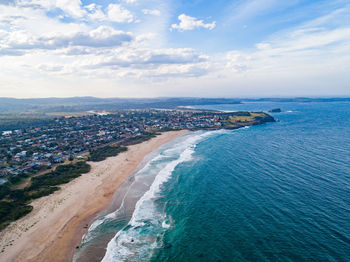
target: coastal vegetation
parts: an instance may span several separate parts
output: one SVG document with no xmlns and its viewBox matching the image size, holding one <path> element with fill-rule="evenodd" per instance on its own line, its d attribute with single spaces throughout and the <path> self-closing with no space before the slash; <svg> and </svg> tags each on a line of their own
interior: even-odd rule
<svg viewBox="0 0 350 262">
<path fill-rule="evenodd" d="M 88 160 L 95 162 L 103 161 L 104 160 L 108 157 L 110 157 L 118 155 L 119 153 L 127 151 L 127 147 L 125 146 L 141 143 L 155 137 L 161 133 L 153 132 L 144 132 L 142 134 L 126 138 L 119 143 L 114 145 L 109 145 L 101 147 L 96 148 L 92 150 L 90 150 L 90 155 Z"/>
<path fill-rule="evenodd" d="M 145 133 L 131 137 L 130 137 L 122 142 L 123 145 L 131 145 L 140 143 L 151 139 L 152 138 L 153 138 L 160 134 L 161 133 L 151 132 L 145 132 Z"/>
<path fill-rule="evenodd" d="M 90 151 L 90 155 L 89 160 L 95 162 L 102 161 L 106 159 L 108 157 L 110 157 L 118 155 L 119 153 L 127 151 L 127 147 L 123 146 L 116 146 L 106 145 L 108 146 L 101 147 Z"/>
<path fill-rule="evenodd" d="M 6 227 L 10 222 L 18 219 L 31 212 L 32 206 L 29 205 L 31 200 L 51 194 L 59 189 L 58 186 L 69 182 L 73 179 L 82 175 L 90 171 L 90 166 L 84 161 L 78 161 L 74 163 L 58 166 L 55 170 L 43 175 L 31 178 L 31 185 L 22 189 L 11 189 L 11 183 L 8 182 L 0 186 L 0 230 Z"/>
<path fill-rule="evenodd" d="M 0 201 L 0 230 L 4 229 L 7 225 L 8 226 L 11 221 L 14 221 L 24 216 L 32 211 L 33 207 L 29 205 L 24 204 L 17 202 Z"/>
<path fill-rule="evenodd" d="M 31 186 L 27 190 L 30 196 L 41 190 L 49 187 L 53 187 L 62 184 L 68 183 L 73 179 L 78 177 L 82 174 L 90 172 L 90 165 L 83 161 L 78 161 L 78 162 L 65 165 L 58 166 L 55 170 L 51 172 L 37 177 L 33 177 Z"/>
<path fill-rule="evenodd" d="M 227 120 L 225 124 L 225 128 L 232 129 L 239 128 L 243 126 L 248 126 L 262 124 L 268 122 L 275 122 L 274 118 L 267 114 L 263 112 L 237 112 L 233 115 L 230 115 Z"/>
</svg>

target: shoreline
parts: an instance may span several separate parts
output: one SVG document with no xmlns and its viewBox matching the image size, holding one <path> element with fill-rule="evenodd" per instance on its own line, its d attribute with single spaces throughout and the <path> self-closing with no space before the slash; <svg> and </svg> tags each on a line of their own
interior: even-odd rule
<svg viewBox="0 0 350 262">
<path fill-rule="evenodd" d="M 91 166 L 91 171 L 75 179 L 69 183 L 61 186 L 60 190 L 51 195 L 35 200 L 30 204 L 34 207 L 33 211 L 26 216 L 12 223 L 0 233 L 0 249 L 5 248 L 4 252 L 0 253 L 0 261 L 71 261 L 76 247 L 80 242 L 83 236 L 87 231 L 86 225 L 90 225 L 93 219 L 102 211 L 107 208 L 112 200 L 113 196 L 118 189 L 135 171 L 147 155 L 158 148 L 162 145 L 190 131 L 186 130 L 176 131 L 165 132 L 158 136 L 142 143 L 128 146 L 128 151 L 124 152 L 100 162 L 88 162 Z"/>
</svg>

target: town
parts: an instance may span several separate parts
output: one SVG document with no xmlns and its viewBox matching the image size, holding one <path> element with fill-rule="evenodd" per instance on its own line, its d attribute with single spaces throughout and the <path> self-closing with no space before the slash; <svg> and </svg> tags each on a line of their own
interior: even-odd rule
<svg viewBox="0 0 350 262">
<path fill-rule="evenodd" d="M 273 121 L 272 117 L 264 113 L 234 112 L 227 113 L 214 111 L 186 110 L 167 110 L 143 109 L 141 110 L 122 110 L 111 113 L 91 112 L 85 115 L 77 117 L 58 117 L 46 122 L 40 126 L 32 126 L 15 130 L 3 131 L 0 137 L 0 184 L 4 183 L 9 180 L 14 183 L 22 176 L 28 176 L 49 169 L 53 166 L 70 160 L 82 158 L 92 150 L 101 146 L 116 143 L 122 145 L 133 139 L 142 138 L 143 135 L 163 131 L 186 129 L 192 130 L 205 129 L 233 128 Z"/>
</svg>

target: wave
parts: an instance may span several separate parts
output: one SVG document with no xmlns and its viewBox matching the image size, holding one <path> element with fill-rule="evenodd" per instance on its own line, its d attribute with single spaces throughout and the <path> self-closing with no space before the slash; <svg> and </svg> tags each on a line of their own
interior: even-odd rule
<svg viewBox="0 0 350 262">
<path fill-rule="evenodd" d="M 211 136 L 225 134 L 230 134 L 238 130 L 230 130 L 220 129 L 222 130 L 208 131 L 204 132 L 200 131 L 183 136 L 170 143 L 165 145 L 158 150 L 152 153 L 145 162 L 144 166 L 133 175 L 133 182 L 127 186 L 126 190 L 120 195 L 120 206 L 115 211 L 98 217 L 90 226 L 87 233 L 83 236 L 80 250 L 88 246 L 90 241 L 93 243 L 94 239 L 99 237 L 100 234 L 104 232 L 107 228 L 111 228 L 115 221 L 125 221 L 118 224 L 118 227 L 123 227 L 123 224 L 127 222 L 130 218 L 133 210 L 127 209 L 130 204 L 130 198 L 133 198 L 135 202 L 131 205 L 135 207 L 137 199 L 141 198 L 143 193 L 147 188 L 151 187 L 151 183 L 160 172 L 166 166 L 167 162 L 178 159 L 180 155 L 185 149 L 190 147 L 194 150 L 197 143 Z M 145 184 L 149 186 L 143 191 L 139 190 L 140 185 Z M 168 224 L 164 224 L 164 228 L 170 225 Z M 77 253 L 75 257 L 80 257 Z"/>
<path fill-rule="evenodd" d="M 108 244 L 106 254 L 102 261 L 105 262 L 116 261 L 147 260 L 151 255 L 153 249 L 160 245 L 158 240 L 160 235 L 171 226 L 171 219 L 167 218 L 165 214 L 157 208 L 156 200 L 160 198 L 160 194 L 162 190 L 162 186 L 170 179 L 176 167 L 180 164 L 192 160 L 196 145 L 204 139 L 216 134 L 222 133 L 221 130 L 206 132 L 197 132 L 188 136 L 182 141 L 163 151 L 156 157 L 149 162 L 140 172 L 141 173 L 150 171 L 150 167 L 154 167 L 154 162 L 159 161 L 166 160 L 158 171 L 151 186 L 137 202 L 131 218 L 128 224 L 121 230 L 114 237 Z M 107 216 L 112 217 L 115 212 Z"/>
<path fill-rule="evenodd" d="M 145 166 L 135 174 L 135 180 L 130 186 L 127 191 L 124 195 L 120 206 L 117 210 L 106 215 L 102 218 L 98 219 L 93 222 L 89 228 L 88 232 L 90 232 L 94 231 L 97 227 L 106 222 L 117 218 L 119 213 L 123 210 L 125 203 L 125 199 L 127 198 L 128 194 L 132 189 L 132 185 L 136 182 L 138 181 L 138 177 L 149 169 L 151 168 L 152 164 L 156 162 L 165 158 L 166 157 L 165 155 L 160 153 L 156 157 L 152 158 L 149 162 L 147 162 Z M 88 235 L 84 238 L 84 242 L 88 242 L 94 236 L 90 236 Z"/>
</svg>

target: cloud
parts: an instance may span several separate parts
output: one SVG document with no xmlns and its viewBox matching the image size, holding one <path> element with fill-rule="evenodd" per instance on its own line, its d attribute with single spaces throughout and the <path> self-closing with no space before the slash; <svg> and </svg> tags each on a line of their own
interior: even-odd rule
<svg viewBox="0 0 350 262">
<path fill-rule="evenodd" d="M 171 25 L 171 29 L 176 29 L 180 31 L 193 30 L 199 28 L 205 28 L 211 30 L 215 28 L 216 24 L 216 22 L 208 23 L 207 24 L 202 21 L 204 20 L 198 20 L 195 18 L 190 16 L 184 15 L 186 14 L 182 14 L 178 16 L 178 18 L 180 21 L 180 23 L 178 24 L 173 24 Z"/>
<path fill-rule="evenodd" d="M 34 66 L 38 71 L 54 76 L 82 76 L 94 79 L 109 79 L 135 81 L 139 80 L 148 81 L 166 81 L 170 78 L 199 77 L 207 74 L 212 71 L 211 65 L 206 56 L 199 54 L 194 49 L 165 49 L 161 50 L 141 49 L 133 49 L 121 47 L 106 53 L 96 54 L 91 53 L 86 56 L 83 56 L 77 59 L 72 58 L 71 63 L 43 63 Z"/>
<path fill-rule="evenodd" d="M 244 72 L 248 70 L 249 69 L 249 65 L 251 58 L 251 56 L 244 54 L 241 53 L 237 51 L 231 51 L 226 54 L 227 63 L 226 64 L 227 68 L 228 68 L 235 72 Z"/>
<path fill-rule="evenodd" d="M 120 0 L 122 1 L 129 4 L 132 4 L 137 2 L 137 0 Z"/>
<path fill-rule="evenodd" d="M 41 45 L 40 44 L 40 42 L 34 36 L 23 30 L 17 30 L 19 31 L 11 32 L 6 32 L 6 36 L 5 37 L 3 32 L 3 37 L 0 41 L 0 46 L 4 49 L 29 49 L 35 46 Z"/>
<path fill-rule="evenodd" d="M 303 74 L 327 73 L 326 67 L 330 68 L 338 66 L 343 68 L 347 67 L 350 63 L 345 61 L 350 58 L 350 27 L 345 26 L 341 28 L 328 29 L 320 28 L 306 28 L 303 25 L 302 28 L 296 28 L 288 32 L 274 36 L 272 40 L 257 43 L 254 50 L 248 51 L 240 51 L 236 50 L 228 52 L 226 56 L 227 61 L 226 66 L 236 72 L 265 72 L 266 75 L 282 71 L 291 75 L 297 72 Z"/>
<path fill-rule="evenodd" d="M 51 72 L 58 72 L 62 70 L 65 67 L 56 65 L 48 64 L 42 64 L 38 66 L 38 69 L 42 71 Z"/>
<path fill-rule="evenodd" d="M 60 9 L 74 17 L 83 17 L 86 13 L 87 12 L 83 9 L 82 8 L 82 2 L 79 0 L 56 0 L 56 7 L 60 8 Z"/>
<path fill-rule="evenodd" d="M 47 36 L 41 38 L 42 42 L 44 42 L 46 46 L 55 48 L 59 47 L 76 46 L 99 47 L 112 47 L 119 46 L 123 43 L 132 41 L 132 37 L 130 33 L 126 33 L 122 31 L 119 31 L 107 26 L 101 26 L 96 29 L 91 31 L 88 33 L 82 32 L 78 32 L 74 34 L 70 35 L 61 35 L 49 37 Z"/>
<path fill-rule="evenodd" d="M 161 65 L 160 67 L 153 71 L 147 72 L 147 76 L 149 77 L 166 78 L 173 78 L 194 77 L 198 77 L 203 76 L 209 73 L 211 68 L 209 63 L 191 63 L 189 64 L 184 64 L 176 65 L 178 64 L 172 65 L 174 64 L 166 65 Z"/>
<path fill-rule="evenodd" d="M 107 19 L 106 15 L 102 10 L 102 6 L 92 3 L 92 4 L 83 7 L 87 10 L 88 10 L 88 17 L 92 20 L 105 20 Z"/>
<path fill-rule="evenodd" d="M 86 15 L 86 10 L 84 10 L 82 4 L 81 0 L 16 0 L 18 1 L 14 1 L 14 5 L 21 8 L 30 8 L 34 10 L 37 9 L 41 9 L 47 11 L 55 11 L 55 9 L 59 9 L 63 11 L 65 15 L 66 16 L 70 16 L 76 18 L 80 18 Z"/>
<path fill-rule="evenodd" d="M 208 59 L 208 57 L 198 53 L 193 49 L 189 48 L 167 49 L 160 49 L 156 50 L 137 48 L 132 49 L 123 49 L 118 51 L 114 51 L 114 55 L 103 57 L 101 62 L 100 62 L 94 66 L 104 66 L 109 66 L 132 67 L 140 67 L 145 68 L 145 66 L 150 66 L 152 67 L 167 64 L 186 64 L 206 62 Z"/>
<path fill-rule="evenodd" d="M 42 49 L 46 50 L 70 47 L 71 46 L 79 46 L 97 48 L 121 46 L 124 43 L 131 42 L 133 39 L 132 34 L 121 31 L 119 31 L 107 26 L 101 26 L 89 32 L 77 32 L 68 34 L 54 33 L 50 35 L 49 34 L 37 37 L 25 31 L 6 32 L 3 29 L 0 33 L 2 37 L 0 41 L 0 47 L 3 51 L 8 50 L 9 54 L 15 50 Z"/>
<path fill-rule="evenodd" d="M 143 9 L 142 12 L 147 15 L 151 15 L 160 16 L 161 14 L 161 12 L 159 10 L 155 9 Z"/>
<path fill-rule="evenodd" d="M 118 0 L 111 1 L 59 0 L 0 0 L 0 78 L 2 85 L 0 95 L 25 96 L 42 95 L 70 95 L 93 94 L 110 96 L 115 95 L 170 95 L 175 93 L 179 95 L 221 95 L 234 96 L 244 94 L 252 95 L 283 94 L 296 90 L 301 93 L 311 84 L 316 91 L 321 86 L 330 93 L 338 86 L 348 90 L 350 61 L 350 7 L 345 5 L 340 8 L 342 0 L 327 4 L 333 8 L 322 9 L 322 16 L 315 17 L 315 12 L 293 20 L 295 14 L 306 12 L 302 10 L 288 13 L 287 17 L 278 15 L 274 16 L 277 10 L 285 10 L 290 6 L 296 6 L 296 0 L 287 3 L 275 0 L 257 0 L 237 1 L 227 8 L 222 6 L 213 12 L 214 19 L 207 19 L 181 14 L 176 22 L 170 22 L 174 15 L 174 6 L 169 1 L 159 0 L 142 1 Z M 225 30 L 225 22 L 231 28 L 241 28 L 241 24 L 259 30 L 261 21 L 266 23 L 265 17 L 271 16 L 276 24 L 284 19 L 288 20 L 276 27 L 270 26 L 268 32 L 263 32 L 257 37 L 244 36 L 244 41 L 252 40 L 241 49 L 233 46 L 240 46 L 240 35 L 233 41 L 231 35 L 214 31 L 217 46 L 208 49 L 209 55 L 192 48 L 205 38 L 190 38 L 185 48 L 169 48 L 173 46 L 184 46 L 180 39 L 173 39 L 168 29 L 181 31 L 203 29 L 213 30 L 220 18 L 220 27 Z M 141 23 L 136 23 L 138 14 L 143 19 Z M 294 22 L 287 26 L 289 19 Z M 161 93 L 155 93 L 156 87 Z M 65 87 L 64 91 L 57 87 Z M 220 8 L 225 8 L 218 14 Z"/>
<path fill-rule="evenodd" d="M 108 9 L 108 17 L 110 21 L 112 21 L 120 23 L 126 23 L 124 22 L 131 23 L 134 19 L 134 18 L 131 12 L 120 5 L 118 4 L 110 4 L 107 9 Z"/>
</svg>

